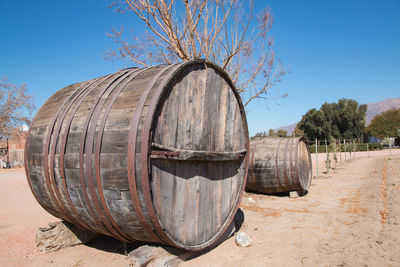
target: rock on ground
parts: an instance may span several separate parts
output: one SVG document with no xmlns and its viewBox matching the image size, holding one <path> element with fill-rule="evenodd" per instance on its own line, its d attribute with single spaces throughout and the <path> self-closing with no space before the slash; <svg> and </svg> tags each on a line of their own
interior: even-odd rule
<svg viewBox="0 0 400 267">
<path fill-rule="evenodd" d="M 247 247 L 251 245 L 251 240 L 249 236 L 246 233 L 242 232 L 238 232 L 235 238 L 236 244 L 239 246 L 243 247 Z"/>
<path fill-rule="evenodd" d="M 144 266 L 153 267 L 159 267 L 163 266 L 174 267 L 179 265 L 182 261 L 175 255 L 171 254 L 163 248 L 159 246 L 153 246 L 145 245 L 136 249 L 129 253 L 128 257 L 129 257 L 134 267 L 146 267 Z"/>
<path fill-rule="evenodd" d="M 95 233 L 91 232 L 64 221 L 58 222 L 50 223 L 48 227 L 43 228 L 39 228 L 36 237 L 36 245 L 40 251 L 44 252 L 55 251 L 59 250 L 63 248 L 69 247 L 82 244 L 88 242 L 93 239 L 96 235 Z"/>
</svg>

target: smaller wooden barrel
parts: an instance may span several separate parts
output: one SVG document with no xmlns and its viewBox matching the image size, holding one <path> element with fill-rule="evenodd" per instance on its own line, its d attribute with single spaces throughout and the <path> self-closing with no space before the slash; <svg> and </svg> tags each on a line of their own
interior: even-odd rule
<svg viewBox="0 0 400 267">
<path fill-rule="evenodd" d="M 302 137 L 298 138 L 264 138 L 250 141 L 251 150 L 250 159 L 249 175 L 246 186 L 246 190 L 257 192 L 269 193 L 273 193 L 294 191 L 298 191 L 300 195 L 304 195 L 311 184 L 312 174 L 312 163 L 309 148 L 305 138 Z"/>
</svg>

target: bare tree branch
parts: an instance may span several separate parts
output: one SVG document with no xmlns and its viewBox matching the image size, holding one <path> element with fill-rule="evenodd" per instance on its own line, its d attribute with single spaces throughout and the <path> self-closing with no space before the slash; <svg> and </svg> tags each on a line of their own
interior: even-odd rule
<svg viewBox="0 0 400 267">
<path fill-rule="evenodd" d="M 25 124 L 30 125 L 30 118 L 28 117 L 32 112 L 35 107 L 32 101 L 32 96 L 27 93 L 26 85 L 24 84 L 20 86 L 15 85 L 7 82 L 7 78 L 5 77 L 0 80 L 0 135 L 10 137 L 14 135 L 19 132 L 18 128 Z"/>
<path fill-rule="evenodd" d="M 123 28 L 119 31 L 112 29 L 112 33 L 108 35 L 116 43 L 118 47 L 107 52 L 106 57 L 110 59 L 120 59 L 132 61 L 141 66 L 148 66 L 154 63 L 172 63 L 194 59 L 203 58 L 220 66 L 229 74 L 243 100 L 245 106 L 256 99 L 265 98 L 270 90 L 274 87 L 287 72 L 281 62 L 277 61 L 273 49 L 273 39 L 268 35 L 274 20 L 270 9 L 266 8 L 254 16 L 254 5 L 252 0 L 243 1 L 235 0 L 118 0 L 111 5 L 117 12 L 131 11 L 150 29 L 140 38 L 136 37 L 130 38 L 123 37 Z"/>
</svg>

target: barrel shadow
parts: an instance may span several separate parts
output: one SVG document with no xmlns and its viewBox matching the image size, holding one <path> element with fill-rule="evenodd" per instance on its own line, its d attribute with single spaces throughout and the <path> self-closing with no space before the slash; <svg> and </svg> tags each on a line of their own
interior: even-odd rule
<svg viewBox="0 0 400 267">
<path fill-rule="evenodd" d="M 123 242 L 112 237 L 107 236 L 103 235 L 98 235 L 91 241 L 85 244 L 86 246 L 94 248 L 103 251 L 117 254 L 126 255 L 127 255 L 128 252 L 133 250 L 145 244 L 143 243 L 128 243 L 124 244 Z"/>
<path fill-rule="evenodd" d="M 234 235 L 234 233 L 239 231 L 244 221 L 244 215 L 243 211 L 239 208 L 231 224 L 225 232 L 217 242 L 212 246 L 204 250 L 195 252 L 189 252 L 180 250 L 172 247 L 168 247 L 161 245 L 157 244 L 141 243 L 129 243 L 125 244 L 122 242 L 114 238 L 102 235 L 98 235 L 91 241 L 84 245 L 100 250 L 112 253 L 123 255 L 127 255 L 131 252 L 140 247 L 146 245 L 156 247 L 161 247 L 171 254 L 176 256 L 183 261 L 187 261 L 196 258 L 205 254 L 217 247 L 224 242 Z"/>
<path fill-rule="evenodd" d="M 244 215 L 243 211 L 239 208 L 234 217 L 230 225 L 225 232 L 216 243 L 212 246 L 207 248 L 207 249 L 200 251 L 192 252 L 188 252 L 176 249 L 177 248 L 168 247 L 164 247 L 165 250 L 181 259 L 183 261 L 187 261 L 198 257 L 208 253 L 209 252 L 214 249 L 227 240 L 232 237 L 235 233 L 239 231 L 244 221 Z"/>
<path fill-rule="evenodd" d="M 185 179 L 190 179 L 199 176 L 214 181 L 234 177 L 238 174 L 243 161 L 231 161 L 229 168 L 224 164 L 221 164 L 221 162 L 203 161 L 179 161 L 179 167 L 177 167 L 177 161 L 171 160 L 152 160 L 152 166 L 162 171 L 163 172 L 171 174 L 171 175 Z"/>
</svg>

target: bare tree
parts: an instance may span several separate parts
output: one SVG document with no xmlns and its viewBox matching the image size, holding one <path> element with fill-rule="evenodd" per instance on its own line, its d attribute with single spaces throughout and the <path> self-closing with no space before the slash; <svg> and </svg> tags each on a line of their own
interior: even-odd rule
<svg viewBox="0 0 400 267">
<path fill-rule="evenodd" d="M 123 35 L 124 27 L 119 30 L 112 29 L 112 33 L 108 34 L 118 45 L 117 49 L 107 51 L 106 58 L 111 59 L 120 59 L 134 61 L 137 65 L 146 66 L 163 63 L 169 64 L 181 61 L 203 58 L 220 66 L 229 74 L 240 94 L 245 106 L 253 100 L 259 98 L 266 98 L 267 94 L 286 72 L 285 68 L 275 56 L 273 49 L 273 39 L 268 35 L 273 23 L 273 17 L 270 9 L 266 8 L 255 16 L 253 1 L 225 0 L 184 0 L 180 1 L 170 0 L 120 0 L 110 5 L 118 12 L 132 12 L 148 26 L 144 36 L 127 38 Z"/>
<path fill-rule="evenodd" d="M 30 115 L 35 107 L 32 101 L 32 96 L 27 93 L 26 85 L 24 84 L 19 86 L 7 82 L 7 78 L 2 78 L 0 81 L 0 137 L 11 137 L 16 135 L 20 133 L 21 127 L 25 124 L 29 125 L 30 123 L 29 115 Z"/>
</svg>

